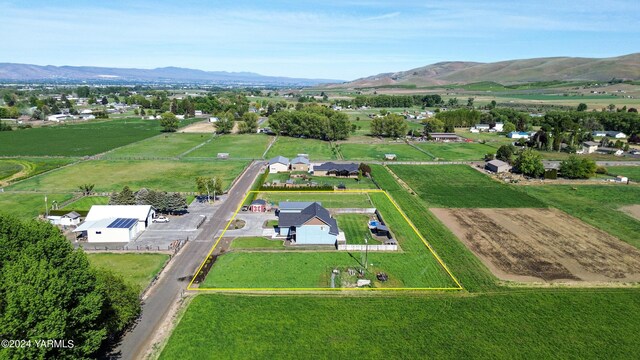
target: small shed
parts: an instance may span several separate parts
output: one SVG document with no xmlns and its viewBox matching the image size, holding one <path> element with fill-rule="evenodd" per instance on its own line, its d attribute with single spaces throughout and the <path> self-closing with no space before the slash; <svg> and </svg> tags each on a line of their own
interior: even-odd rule
<svg viewBox="0 0 640 360">
<path fill-rule="evenodd" d="M 395 160 L 397 159 L 397 155 L 392 153 L 387 153 L 389 154 L 385 154 L 385 160 Z"/>
<path fill-rule="evenodd" d="M 619 175 L 620 176 L 616 176 L 615 181 L 615 182 L 624 183 L 628 183 L 628 177 L 623 176 Z"/>
<path fill-rule="evenodd" d="M 500 173 L 508 171 L 510 169 L 510 165 L 507 163 L 500 160 L 493 160 L 486 163 L 485 168 L 486 169 L 495 173 Z"/>
<path fill-rule="evenodd" d="M 250 204 L 249 209 L 252 212 L 266 212 L 267 210 L 267 202 L 263 199 L 258 199 L 256 200 L 255 200 Z"/>
<path fill-rule="evenodd" d="M 230 154 L 228 153 L 218 153 L 217 156 L 218 159 L 228 159 L 230 156 Z"/>
</svg>

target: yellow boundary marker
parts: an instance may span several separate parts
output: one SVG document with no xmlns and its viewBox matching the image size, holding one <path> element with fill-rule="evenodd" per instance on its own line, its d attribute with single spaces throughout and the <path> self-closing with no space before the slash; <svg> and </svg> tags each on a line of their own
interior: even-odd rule
<svg viewBox="0 0 640 360">
<path fill-rule="evenodd" d="M 268 190 L 264 191 L 252 190 L 247 193 L 207 255 L 196 271 L 187 288 L 190 291 L 261 291 L 276 292 L 299 291 L 453 291 L 462 290 L 464 289 L 443 261 L 402 210 L 395 201 L 386 191 L 377 189 L 363 189 L 361 190 L 350 190 L 334 191 L 330 190 L 322 191 L 286 191 Z M 377 193 L 384 193 L 387 198 L 394 206 L 424 244 L 440 265 L 454 282 L 458 287 L 436 287 L 414 288 L 351 288 L 347 289 L 343 288 L 210 288 L 192 287 L 195 279 L 202 269 L 206 261 L 211 255 L 223 237 L 245 202 L 251 193 L 279 193 L 316 194 L 320 193 L 336 195 L 354 193 L 360 194 Z"/>
</svg>

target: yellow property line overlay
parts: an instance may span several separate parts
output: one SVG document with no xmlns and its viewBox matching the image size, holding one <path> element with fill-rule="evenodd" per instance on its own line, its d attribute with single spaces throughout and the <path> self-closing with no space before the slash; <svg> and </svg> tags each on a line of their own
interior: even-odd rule
<svg viewBox="0 0 640 360">
<path fill-rule="evenodd" d="M 253 190 L 248 191 L 240 204 L 205 258 L 192 278 L 187 288 L 190 291 L 267 291 L 271 292 L 302 291 L 406 291 L 455 291 L 464 289 L 460 283 L 428 242 L 417 229 L 391 196 L 385 190 L 375 189 L 363 189 L 361 190 L 344 190 L 336 191 L 332 190 L 320 191 L 307 191 L 267 190 L 265 191 Z M 192 287 L 197 276 L 203 268 L 206 261 L 211 255 L 225 234 L 231 224 L 246 201 L 249 195 L 255 193 L 287 193 L 310 194 L 324 193 L 325 194 L 366 193 L 384 193 L 387 198 L 394 206 L 413 230 L 434 257 L 449 276 L 455 283 L 458 287 L 435 287 L 413 288 L 351 288 L 347 289 L 343 288 L 208 288 Z"/>
</svg>

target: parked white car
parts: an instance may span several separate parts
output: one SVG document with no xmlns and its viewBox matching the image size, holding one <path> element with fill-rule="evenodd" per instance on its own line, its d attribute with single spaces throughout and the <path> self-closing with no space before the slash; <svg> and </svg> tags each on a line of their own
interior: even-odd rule
<svg viewBox="0 0 640 360">
<path fill-rule="evenodd" d="M 153 222 L 160 223 L 165 223 L 169 222 L 169 219 L 167 217 L 163 216 L 159 216 L 153 220 Z"/>
</svg>

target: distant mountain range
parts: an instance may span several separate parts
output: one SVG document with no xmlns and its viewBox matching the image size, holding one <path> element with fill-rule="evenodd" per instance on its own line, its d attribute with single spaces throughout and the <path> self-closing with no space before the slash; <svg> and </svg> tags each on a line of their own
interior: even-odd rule
<svg viewBox="0 0 640 360">
<path fill-rule="evenodd" d="M 327 85 L 332 88 L 360 88 L 401 85 L 430 86 L 456 84 L 466 84 L 487 81 L 500 83 L 504 85 L 511 84 L 545 81 L 608 81 L 612 79 L 640 80 L 640 53 L 636 53 L 619 57 L 605 58 L 589 58 L 559 57 L 513 60 L 490 63 L 466 62 L 442 62 L 409 70 L 392 73 L 384 73 L 344 83 Z"/>
<path fill-rule="evenodd" d="M 77 66 L 45 66 L 11 63 L 0 63 L 0 80 L 9 81 L 35 81 L 68 82 L 80 81 L 95 82 L 172 83 L 190 83 L 232 85 L 301 86 L 311 86 L 320 84 L 341 82 L 343 80 L 291 78 L 286 77 L 266 76 L 249 72 L 206 71 L 175 67 L 168 67 L 152 69 L 120 68 Z"/>
</svg>

